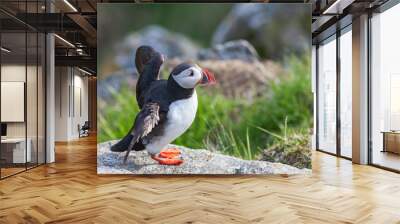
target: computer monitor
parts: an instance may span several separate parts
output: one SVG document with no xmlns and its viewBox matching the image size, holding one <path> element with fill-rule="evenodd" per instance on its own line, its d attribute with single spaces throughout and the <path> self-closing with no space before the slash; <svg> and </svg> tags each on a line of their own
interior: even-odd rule
<svg viewBox="0 0 400 224">
<path fill-rule="evenodd" d="M 7 124 L 5 123 L 1 123 L 1 136 L 3 137 L 7 136 Z"/>
</svg>

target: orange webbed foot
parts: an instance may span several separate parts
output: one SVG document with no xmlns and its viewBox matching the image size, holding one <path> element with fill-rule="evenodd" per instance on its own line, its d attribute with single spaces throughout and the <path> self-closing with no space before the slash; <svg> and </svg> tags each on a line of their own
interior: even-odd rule
<svg viewBox="0 0 400 224">
<path fill-rule="evenodd" d="M 159 162 L 159 164 L 164 165 L 179 165 L 183 163 L 183 160 L 179 159 L 179 157 L 181 153 L 179 149 L 177 148 L 169 148 L 163 150 L 157 155 L 152 155 L 151 158 Z"/>
<path fill-rule="evenodd" d="M 161 165 L 179 165 L 183 163 L 183 160 L 175 158 L 166 158 L 160 157 L 156 155 L 152 155 L 151 158 L 155 160 Z"/>
<path fill-rule="evenodd" d="M 178 157 L 181 153 L 179 149 L 177 148 L 170 148 L 162 150 L 159 154 L 160 157 L 170 159 L 174 159 Z"/>
</svg>

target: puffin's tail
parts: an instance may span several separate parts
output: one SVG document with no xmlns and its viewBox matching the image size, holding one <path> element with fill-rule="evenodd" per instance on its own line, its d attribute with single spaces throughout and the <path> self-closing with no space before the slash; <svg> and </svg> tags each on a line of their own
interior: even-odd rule
<svg viewBox="0 0 400 224">
<path fill-rule="evenodd" d="M 130 134 L 127 135 L 117 143 L 111 147 L 111 151 L 116 152 L 123 152 L 127 150 L 133 138 L 134 137 Z"/>
</svg>

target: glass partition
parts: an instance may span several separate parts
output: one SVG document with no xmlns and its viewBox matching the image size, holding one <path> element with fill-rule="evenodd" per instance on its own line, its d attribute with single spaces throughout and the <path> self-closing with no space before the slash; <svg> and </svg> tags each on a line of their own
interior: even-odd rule
<svg viewBox="0 0 400 224">
<path fill-rule="evenodd" d="M 327 152 L 336 154 L 336 36 L 333 36 L 323 43 L 319 45 L 318 52 L 318 103 L 318 149 Z"/>
<path fill-rule="evenodd" d="M 46 40 L 44 34 L 6 14 L 0 12 L 0 45 L 1 49 L 0 66 L 0 91 L 1 95 L 0 100 L 0 112 L 1 133 L 0 156 L 0 177 L 1 179 L 37 166 L 37 165 L 45 163 L 45 61 L 46 55 L 45 48 Z M 44 1 L 39 1 L 29 2 L 28 8 L 25 0 L 18 3 L 19 10 L 22 12 L 36 13 L 44 9 L 38 5 L 43 5 Z M 7 24 L 2 22 L 7 20 Z M 12 22 L 12 27 L 8 25 Z"/>
<path fill-rule="evenodd" d="M 1 59 L 1 104 L 0 108 L 1 112 L 2 136 L 1 143 L 1 154 L 2 168 L 1 173 L 3 177 L 9 176 L 22 171 L 26 170 L 26 163 L 31 161 L 31 152 L 27 144 L 26 137 L 27 130 L 26 121 L 26 82 L 27 68 L 26 63 L 27 59 L 26 36 L 26 32 L 13 32 L 7 33 L 3 32 L 1 35 L 2 54 Z"/>
<path fill-rule="evenodd" d="M 340 43 L 340 103 L 340 155 L 349 158 L 353 157 L 352 156 L 352 37 L 351 26 L 350 26 L 343 30 L 339 39 Z"/>
<path fill-rule="evenodd" d="M 371 19 L 372 60 L 371 85 L 371 131 L 372 148 L 371 155 L 371 162 L 376 165 L 400 171 L 400 102 L 399 98 L 400 94 L 400 66 L 398 54 L 400 51 L 400 33 L 397 27 L 400 20 L 400 5 L 397 5 L 379 14 L 374 15 Z"/>
</svg>

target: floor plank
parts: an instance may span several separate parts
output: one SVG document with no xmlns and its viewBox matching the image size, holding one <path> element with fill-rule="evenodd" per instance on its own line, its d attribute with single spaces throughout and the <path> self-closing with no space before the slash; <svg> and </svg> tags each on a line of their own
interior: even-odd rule
<svg viewBox="0 0 400 224">
<path fill-rule="evenodd" d="M 350 161 L 317 152 L 313 156 L 313 174 L 308 176 L 242 176 L 238 177 L 204 176 L 128 176 L 118 175 L 97 176 L 96 171 L 96 140 L 94 136 L 77 141 L 68 143 L 58 143 L 56 149 L 56 163 L 40 167 L 0 181 L 0 223 L 180 223 L 400 223 L 400 175 L 369 166 L 353 165 Z"/>
</svg>

